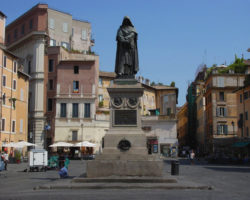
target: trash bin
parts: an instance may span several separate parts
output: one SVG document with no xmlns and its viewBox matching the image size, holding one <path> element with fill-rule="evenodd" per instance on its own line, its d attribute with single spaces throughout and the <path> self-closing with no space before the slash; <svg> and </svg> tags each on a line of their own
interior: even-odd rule
<svg viewBox="0 0 250 200">
<path fill-rule="evenodd" d="M 179 175 L 179 161 L 178 160 L 175 160 L 171 161 L 171 175 Z"/>
</svg>

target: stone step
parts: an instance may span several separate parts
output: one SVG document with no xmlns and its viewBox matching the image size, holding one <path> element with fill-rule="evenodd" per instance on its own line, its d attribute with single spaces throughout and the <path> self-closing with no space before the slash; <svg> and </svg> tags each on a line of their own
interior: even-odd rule
<svg viewBox="0 0 250 200">
<path fill-rule="evenodd" d="M 77 177 L 72 180 L 73 183 L 177 183 L 177 180 L 172 178 L 136 178 L 119 178 L 85 178 Z"/>
</svg>

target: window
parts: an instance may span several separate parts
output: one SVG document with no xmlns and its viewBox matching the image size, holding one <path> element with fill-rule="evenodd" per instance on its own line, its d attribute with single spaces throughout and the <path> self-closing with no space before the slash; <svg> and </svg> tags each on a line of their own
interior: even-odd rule
<svg viewBox="0 0 250 200">
<path fill-rule="evenodd" d="M 74 74 L 79 74 L 79 66 L 74 66 Z"/>
<path fill-rule="evenodd" d="M 248 111 L 246 111 L 245 114 L 245 120 L 248 120 Z"/>
<path fill-rule="evenodd" d="M 79 91 L 79 81 L 73 81 L 73 93 L 78 93 Z"/>
<path fill-rule="evenodd" d="M 226 135 L 228 132 L 228 126 L 226 125 L 220 124 L 218 125 L 217 126 L 217 134 L 222 135 L 222 134 Z"/>
<path fill-rule="evenodd" d="M 64 33 L 68 32 L 68 24 L 67 23 L 63 23 L 63 32 L 66 32 Z"/>
<path fill-rule="evenodd" d="M 67 49 L 70 49 L 69 43 L 65 42 L 61 42 L 61 46 L 62 46 Z"/>
<path fill-rule="evenodd" d="M 18 34 L 18 30 L 16 28 L 14 31 L 14 38 L 17 39 Z"/>
<path fill-rule="evenodd" d="M 85 40 L 87 39 L 87 34 L 86 29 L 82 29 L 82 39 Z"/>
<path fill-rule="evenodd" d="M 31 72 L 31 61 L 28 61 L 28 74 L 32 73 Z"/>
<path fill-rule="evenodd" d="M 110 86 L 113 85 L 113 80 L 110 80 Z"/>
<path fill-rule="evenodd" d="M 16 100 L 12 99 L 12 106 L 14 110 L 16 107 Z"/>
<path fill-rule="evenodd" d="M 56 46 L 56 40 L 52 39 L 50 39 L 50 46 Z"/>
<path fill-rule="evenodd" d="M 53 80 L 51 78 L 49 81 L 49 90 L 53 90 Z"/>
<path fill-rule="evenodd" d="M 98 98 L 99 96 L 99 102 L 102 102 L 103 100 L 103 95 L 99 95 Z"/>
<path fill-rule="evenodd" d="M 240 94 L 240 103 L 242 103 L 242 94 Z"/>
<path fill-rule="evenodd" d="M 49 20 L 49 28 L 54 29 L 54 20 L 55 19 L 51 18 Z"/>
<path fill-rule="evenodd" d="M 53 102 L 51 98 L 48 98 L 48 111 L 52 111 L 52 107 L 53 105 L 52 104 Z"/>
<path fill-rule="evenodd" d="M 16 90 L 16 80 L 13 80 L 13 89 Z"/>
<path fill-rule="evenodd" d="M 5 105 L 6 103 L 6 95 L 7 94 L 3 93 L 2 100 L 2 104 Z"/>
<path fill-rule="evenodd" d="M 8 57 L 4 56 L 4 61 L 3 66 L 6 67 L 7 65 L 7 58 Z"/>
<path fill-rule="evenodd" d="M 72 28 L 72 37 L 74 34 L 74 28 Z"/>
<path fill-rule="evenodd" d="M 246 136 L 249 137 L 249 129 L 250 128 L 246 127 Z"/>
<path fill-rule="evenodd" d="M 33 29 L 33 20 L 32 18 L 29 22 L 29 26 L 30 30 Z"/>
<path fill-rule="evenodd" d="M 77 118 L 78 116 L 78 103 L 73 103 L 73 107 L 72 111 L 73 109 L 72 116 L 72 117 Z"/>
<path fill-rule="evenodd" d="M 25 24 L 23 24 L 21 28 L 21 34 L 24 35 L 25 31 Z"/>
<path fill-rule="evenodd" d="M 218 107 L 217 110 L 217 116 L 227 116 L 227 112 L 226 114 L 227 110 L 225 107 Z"/>
<path fill-rule="evenodd" d="M 99 78 L 99 86 L 102 86 L 103 82 L 102 83 L 102 78 Z"/>
<path fill-rule="evenodd" d="M 49 72 L 53 72 L 53 69 L 54 65 L 53 67 L 54 63 L 54 60 L 53 59 L 49 59 Z"/>
<path fill-rule="evenodd" d="M 224 87 L 224 77 L 218 77 L 217 81 L 218 79 L 218 87 Z"/>
<path fill-rule="evenodd" d="M 244 92 L 243 97 L 244 95 L 244 99 L 245 101 L 248 97 L 248 92 Z"/>
<path fill-rule="evenodd" d="M 72 131 L 72 141 L 77 141 L 78 140 L 78 136 L 77 138 L 78 135 L 78 131 Z"/>
<path fill-rule="evenodd" d="M 17 70 L 17 62 L 15 60 L 14 62 L 13 70 L 16 74 Z"/>
<path fill-rule="evenodd" d="M 170 116 L 171 112 L 171 108 L 167 108 L 167 116 Z"/>
<path fill-rule="evenodd" d="M 20 92 L 20 100 L 23 101 L 24 101 L 24 91 L 21 87 Z"/>
<path fill-rule="evenodd" d="M 90 103 L 85 103 L 84 116 L 86 118 L 90 118 Z"/>
<path fill-rule="evenodd" d="M 12 123 L 12 131 L 14 134 L 15 130 L 16 122 L 13 120 Z"/>
<path fill-rule="evenodd" d="M 2 119 L 2 123 L 1 130 L 4 131 L 5 131 L 5 119 Z"/>
<path fill-rule="evenodd" d="M 23 119 L 20 119 L 20 133 L 23 133 Z"/>
<path fill-rule="evenodd" d="M 224 92 L 219 92 L 219 99 L 220 101 L 224 101 L 225 100 L 224 97 Z"/>
<path fill-rule="evenodd" d="M 6 76 L 3 75 L 3 86 L 6 86 Z"/>
<path fill-rule="evenodd" d="M 60 116 L 61 117 L 66 117 L 66 103 L 61 103 L 61 107 L 60 111 L 61 109 Z"/>
</svg>

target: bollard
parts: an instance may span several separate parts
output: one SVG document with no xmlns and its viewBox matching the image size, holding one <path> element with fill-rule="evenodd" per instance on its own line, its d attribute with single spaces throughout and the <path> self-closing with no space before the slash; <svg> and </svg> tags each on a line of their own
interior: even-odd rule
<svg viewBox="0 0 250 200">
<path fill-rule="evenodd" d="M 171 175 L 179 175 L 179 161 L 178 160 L 175 160 L 171 161 Z"/>
</svg>

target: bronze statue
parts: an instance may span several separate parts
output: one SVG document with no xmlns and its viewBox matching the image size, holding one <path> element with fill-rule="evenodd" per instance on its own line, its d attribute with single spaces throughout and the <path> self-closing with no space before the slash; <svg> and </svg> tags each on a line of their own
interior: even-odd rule
<svg viewBox="0 0 250 200">
<path fill-rule="evenodd" d="M 134 78 L 134 75 L 138 72 L 139 68 L 138 56 L 137 43 L 137 33 L 132 23 L 129 18 L 129 17 L 125 16 L 123 20 L 122 24 L 118 30 L 116 38 L 117 42 L 116 62 L 115 67 L 115 74 L 116 72 L 118 78 Z"/>
</svg>

